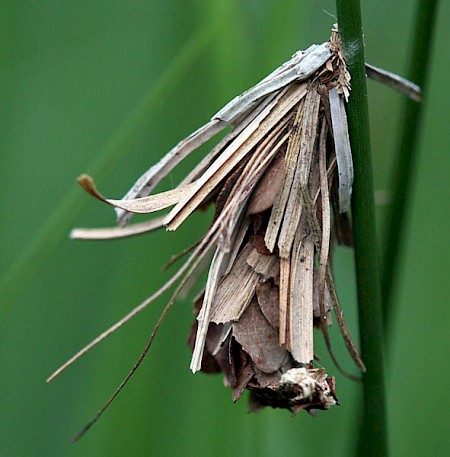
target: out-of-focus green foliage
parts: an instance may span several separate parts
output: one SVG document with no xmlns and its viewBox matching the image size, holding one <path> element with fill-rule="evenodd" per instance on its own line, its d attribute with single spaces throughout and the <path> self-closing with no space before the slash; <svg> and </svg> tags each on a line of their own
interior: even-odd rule
<svg viewBox="0 0 450 457">
<path fill-rule="evenodd" d="M 196 33 L 212 24 L 215 31 L 179 77 L 174 77 L 173 90 L 158 94 L 147 123 L 121 158 L 102 178 L 101 187 L 106 195 L 121 196 L 137 176 L 181 138 L 200 125 L 232 97 L 259 80 L 296 50 L 328 39 L 335 7 L 332 1 L 280 1 L 137 0 L 133 2 L 96 0 L 85 2 L 26 0 L 2 3 L 0 64 L 2 196 L 0 275 L 4 278 L 56 210 L 75 190 L 75 176 L 90 169 L 123 122 Z M 192 318 L 190 300 L 177 302 L 140 370 L 97 425 L 76 445 L 67 440 L 89 419 L 127 373 L 140 353 L 164 302 L 163 298 L 48 386 L 44 379 L 63 361 L 152 292 L 169 276 L 159 269 L 166 259 L 196 239 L 201 228 L 208 225 L 208 215 L 199 215 L 176 234 L 160 232 L 134 239 L 100 243 L 62 242 L 33 260 L 38 268 L 31 283 L 19 275 L 15 278 L 22 294 L 13 306 L 0 313 L 0 431 L 0 456 L 92 456 L 115 455 L 246 456 L 349 455 L 355 441 L 361 388 L 337 374 L 338 392 L 343 406 L 312 418 L 303 413 L 294 419 L 285 412 L 270 410 L 248 416 L 244 399 L 234 405 L 219 376 L 192 375 L 189 370 L 190 353 L 186 343 Z M 387 370 L 391 455 L 446 455 L 449 443 L 448 341 L 449 301 L 446 288 L 450 262 L 447 229 L 450 218 L 450 142 L 448 132 L 450 95 L 447 85 L 450 63 L 448 51 L 450 6 L 442 1 L 425 115 L 426 119 L 411 214 L 405 222 L 407 241 L 397 282 L 396 311 Z M 386 0 L 363 2 L 367 61 L 399 73 L 405 73 L 414 1 L 392 2 Z M 397 141 L 401 96 L 371 82 L 369 89 L 376 188 L 386 191 Z M 352 329 L 356 326 L 352 252 L 339 249 L 335 265 L 340 296 Z M 106 226 L 114 223 L 113 212 L 79 191 L 77 226 Z M 166 184 L 178 181 L 201 154 L 197 154 L 174 171 Z M 334 338 L 341 358 L 350 365 L 339 338 Z M 322 360 L 331 374 L 335 371 L 325 354 Z M 379 207 L 380 235 L 385 211 Z"/>
</svg>

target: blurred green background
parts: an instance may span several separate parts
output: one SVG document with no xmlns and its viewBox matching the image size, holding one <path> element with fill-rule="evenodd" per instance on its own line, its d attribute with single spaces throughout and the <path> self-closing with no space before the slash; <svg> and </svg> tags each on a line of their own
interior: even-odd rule
<svg viewBox="0 0 450 457">
<path fill-rule="evenodd" d="M 168 274 L 160 272 L 162 263 L 195 239 L 208 222 L 208 215 L 197 216 L 176 234 L 160 232 L 132 239 L 113 242 L 73 242 L 67 236 L 71 226 L 107 226 L 115 223 L 112 210 L 89 198 L 76 186 L 75 177 L 85 171 L 93 173 L 106 196 L 121 197 L 137 176 L 179 140 L 209 119 L 221 106 L 287 59 L 294 51 L 328 39 L 335 12 L 333 1 L 253 0 L 154 0 L 116 1 L 21 0 L 1 2 L 0 131 L 2 222 L 0 226 L 2 292 L 0 312 L 0 456 L 99 456 L 110 455 L 249 456 L 350 455 L 356 443 L 361 388 L 337 373 L 319 343 L 328 372 L 336 375 L 341 406 L 314 418 L 302 413 L 294 419 L 285 411 L 266 410 L 249 416 L 244 398 L 235 405 L 220 376 L 192 375 L 189 370 L 190 352 L 186 344 L 192 319 L 190 299 L 177 302 L 140 370 L 95 427 L 77 444 L 68 443 L 68 437 L 80 429 L 110 395 L 135 362 L 164 303 L 163 298 L 47 386 L 44 379 L 67 358 L 159 287 Z M 389 348 L 387 383 L 391 449 L 394 456 L 448 455 L 450 420 L 448 347 L 450 247 L 448 241 L 450 198 L 449 72 L 450 4 L 441 2 L 417 176 L 414 185 L 412 210 L 405 221 L 406 243 L 397 280 L 396 311 Z M 367 61 L 405 75 L 415 2 L 363 1 Z M 388 190 L 392 160 L 396 152 L 402 98 L 388 89 L 369 83 L 375 180 L 377 190 Z M 356 332 L 354 276 L 351 250 L 339 250 L 336 257 L 337 286 L 352 329 Z M 201 152 L 174 171 L 165 185 L 179 181 Z M 349 368 L 351 363 L 339 338 L 334 334 L 340 357 Z M 380 241 L 386 208 L 378 208 Z"/>
</svg>

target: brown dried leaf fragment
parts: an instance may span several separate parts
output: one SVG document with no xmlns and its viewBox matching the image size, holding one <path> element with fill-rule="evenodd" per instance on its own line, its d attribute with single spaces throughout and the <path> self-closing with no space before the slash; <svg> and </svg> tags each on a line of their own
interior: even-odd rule
<svg viewBox="0 0 450 457">
<path fill-rule="evenodd" d="M 265 317 L 272 326 L 273 328 L 278 330 L 280 321 L 279 318 L 279 288 L 271 281 L 267 281 L 258 283 L 256 287 L 256 295 L 258 302 L 260 308 Z"/>
<path fill-rule="evenodd" d="M 247 363 L 236 372 L 236 380 L 235 384 L 232 388 L 232 395 L 233 401 L 237 401 L 242 395 L 247 387 L 248 384 L 254 375 L 254 371 L 253 366 L 248 360 Z"/>
<path fill-rule="evenodd" d="M 278 153 L 258 184 L 250 200 L 247 212 L 250 215 L 260 213 L 272 207 L 276 198 L 282 187 L 284 181 L 286 170 L 286 165 L 284 155 L 284 153 Z"/>
<path fill-rule="evenodd" d="M 279 346 L 278 341 L 278 335 L 275 329 L 269 323 L 258 306 L 258 302 L 255 298 L 250 304 L 237 322 L 233 323 L 232 329 L 232 333 L 236 341 L 240 343 L 244 351 L 248 353 L 252 361 L 257 368 L 267 373 L 272 373 L 278 370 L 285 362 L 289 356 L 287 350 Z"/>
</svg>

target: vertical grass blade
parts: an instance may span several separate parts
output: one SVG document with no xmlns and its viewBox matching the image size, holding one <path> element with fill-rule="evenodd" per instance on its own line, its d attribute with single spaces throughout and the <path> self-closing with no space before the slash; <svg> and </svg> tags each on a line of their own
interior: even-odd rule
<svg viewBox="0 0 450 457">
<path fill-rule="evenodd" d="M 360 450 L 362 456 L 387 456 L 387 439 L 384 382 L 383 334 L 380 283 L 379 281 L 378 262 L 371 155 L 363 38 L 359 0 L 336 0 L 339 29 L 343 45 L 344 53 L 352 79 L 352 90 L 347 109 L 350 139 L 354 164 L 354 180 L 352 209 L 359 318 L 362 357 L 367 368 L 363 378 L 364 408 L 363 421 L 361 429 Z"/>
<path fill-rule="evenodd" d="M 401 256 L 405 230 L 410 202 L 411 186 L 414 179 L 419 146 L 422 122 L 423 105 L 408 99 L 404 103 L 403 118 L 399 141 L 399 152 L 395 163 L 391 191 L 393 199 L 388 216 L 386 229 L 382 270 L 382 292 L 383 314 L 386 332 L 388 333 L 394 310 L 393 301 L 393 295 L 395 291 L 395 279 L 398 275 L 399 260 Z M 412 40 L 408 78 L 421 87 L 423 96 L 426 86 L 432 52 L 433 37 L 439 0 L 419 0 L 417 8 Z"/>
</svg>

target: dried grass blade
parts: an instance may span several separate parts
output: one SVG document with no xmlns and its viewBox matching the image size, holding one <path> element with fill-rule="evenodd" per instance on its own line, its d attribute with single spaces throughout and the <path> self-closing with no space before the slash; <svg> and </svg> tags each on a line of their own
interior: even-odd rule
<svg viewBox="0 0 450 457">
<path fill-rule="evenodd" d="M 316 140 L 320 100 L 320 96 L 317 90 L 317 84 L 312 84 L 306 97 L 303 109 L 303 114 L 300 141 L 300 147 L 292 185 L 287 202 L 278 242 L 278 246 L 280 251 L 280 256 L 285 257 L 290 255 L 292 244 L 300 221 L 302 210 L 302 201 L 301 197 L 302 189 L 308 188 L 312 159 L 314 152 L 314 147 Z"/>
<path fill-rule="evenodd" d="M 353 181 L 353 164 L 348 129 L 347 118 L 345 110 L 344 99 L 338 93 L 336 88 L 332 88 L 329 92 L 330 107 L 336 156 L 338 166 L 339 182 L 339 212 L 342 213 L 349 211 L 351 203 L 351 197 Z"/>
<path fill-rule="evenodd" d="M 228 198 L 227 215 L 227 222 L 223 224 L 219 240 L 219 245 L 223 250 L 228 251 L 230 246 L 230 235 L 231 231 L 227 229 L 227 225 L 233 224 L 237 217 L 240 213 L 250 197 L 255 194 L 253 191 L 260 181 L 267 168 L 280 149 L 289 137 L 289 132 L 279 138 L 283 130 L 289 121 L 289 117 L 287 117 L 277 125 L 266 137 L 258 147 L 243 169 Z"/>
<path fill-rule="evenodd" d="M 292 355 L 297 362 L 307 364 L 311 362 L 314 358 L 313 335 L 313 282 L 314 244 L 309 236 L 301 240 L 302 234 L 298 233 L 294 243 L 291 264 L 291 291 L 289 313 L 289 330 L 290 346 Z"/>
<path fill-rule="evenodd" d="M 249 304 L 254 294 L 260 276 L 248 265 L 247 259 L 253 248 L 251 244 L 247 244 L 236 260 L 229 274 L 224 277 L 217 288 L 214 301 L 212 304 L 210 315 L 210 321 L 219 324 L 238 320 Z"/>
<path fill-rule="evenodd" d="M 110 205 L 130 212 L 144 214 L 158 211 L 174 205 L 191 193 L 195 186 L 195 182 L 171 190 L 146 197 L 136 199 L 124 200 L 118 200 L 105 198 L 96 188 L 93 179 L 88 175 L 81 175 L 77 180 L 81 187 L 93 197 Z"/>
<path fill-rule="evenodd" d="M 209 194 L 231 171 L 245 156 L 251 149 L 248 145 L 248 141 L 257 130 L 264 119 L 269 115 L 271 111 L 279 102 L 283 94 L 279 94 L 222 152 L 204 172 L 200 178 L 196 181 L 197 186 L 194 190 L 194 195 L 183 200 L 174 207 L 167 217 L 167 222 L 169 229 L 174 230 L 182 223 Z"/>
<path fill-rule="evenodd" d="M 214 161 L 249 124 L 274 100 L 276 94 L 272 94 L 271 96 L 267 97 L 253 110 L 245 116 L 236 125 L 199 163 L 182 181 L 179 186 L 182 186 L 192 182 L 199 178 Z"/>
<path fill-rule="evenodd" d="M 328 262 L 331 228 L 331 215 L 329 194 L 328 187 L 328 179 L 326 163 L 326 143 L 328 130 L 325 122 L 323 122 L 320 135 L 319 146 L 319 163 L 320 189 L 322 213 L 322 225 L 321 248 L 319 254 L 318 283 L 318 293 L 320 314 L 321 328 L 324 333 L 327 332 L 326 323 L 326 315 L 324 303 L 326 280 L 326 270 Z"/>
<path fill-rule="evenodd" d="M 334 282 L 330 266 L 326 266 L 326 285 L 329 291 L 339 328 L 343 337 L 346 346 L 349 353 L 352 357 L 355 363 L 361 371 L 365 371 L 365 367 L 362 361 L 357 347 L 351 335 L 347 325 L 344 319 L 342 310 L 340 306 L 334 285 Z M 312 238 L 318 252 L 322 252 L 322 236 L 317 216 L 314 211 L 311 199 L 306 189 L 303 195 L 303 201 L 305 205 L 306 219 L 307 219 Z M 344 374 L 349 377 L 356 380 L 360 380 L 359 377 L 350 373 L 341 367 L 337 360 L 331 347 L 331 343 L 329 337 L 328 330 L 324 324 L 321 327 L 323 331 L 324 338 L 331 357 L 339 370 Z"/>
<path fill-rule="evenodd" d="M 326 272 L 328 263 L 331 229 L 331 213 L 329 192 L 328 185 L 328 172 L 326 164 L 326 143 L 328 131 L 326 122 L 323 122 L 319 142 L 319 163 L 320 189 L 322 213 L 322 230 L 319 255 L 318 282 L 318 299 L 320 315 L 320 326 L 326 346 L 331 357 L 336 366 L 343 374 L 351 379 L 359 381 L 362 378 L 346 370 L 341 366 L 336 357 L 332 348 L 328 330 L 327 320 L 327 311 L 325 308 L 325 294 L 330 295 L 326 285 Z"/>
<path fill-rule="evenodd" d="M 293 179 L 298 158 L 301 132 L 301 123 L 303 112 L 303 100 L 297 108 L 297 111 L 289 140 L 285 158 L 286 162 L 285 166 L 286 170 L 284 181 L 281 192 L 276 197 L 274 202 L 265 236 L 265 243 L 269 251 L 273 252 L 282 222 Z"/>
<path fill-rule="evenodd" d="M 207 333 L 210 321 L 210 313 L 211 307 L 218 284 L 227 265 L 227 261 L 229 256 L 219 249 L 216 249 L 210 268 L 206 285 L 203 303 L 197 318 L 198 324 L 196 338 L 192 357 L 190 367 L 193 373 L 200 371 L 202 360 Z"/>
<path fill-rule="evenodd" d="M 123 227 L 103 228 L 79 228 L 73 229 L 70 233 L 70 238 L 76 240 L 108 240 L 117 239 L 134 236 L 153 231 L 164 227 L 164 217 L 160 217 L 152 220 Z"/>
<path fill-rule="evenodd" d="M 290 275 L 290 258 L 280 258 L 280 273 L 279 296 L 279 308 L 280 315 L 279 319 L 280 323 L 279 332 L 279 341 L 280 345 L 285 346 L 289 349 L 288 326 L 289 305 Z"/>
<path fill-rule="evenodd" d="M 375 81 L 379 82 L 388 86 L 411 99 L 417 102 L 422 102 L 422 97 L 421 88 L 417 85 L 406 79 L 398 75 L 385 70 L 375 66 L 366 63 L 366 70 L 367 76 Z"/>
<path fill-rule="evenodd" d="M 179 300 L 186 300 L 193 290 L 197 288 L 199 281 L 207 271 L 210 265 L 213 255 L 212 248 L 207 252 L 206 252 L 201 261 L 196 268 L 192 273 L 183 288 L 178 295 Z M 199 245 L 199 243 L 196 244 Z"/>
<path fill-rule="evenodd" d="M 252 108 L 261 98 L 266 96 L 271 93 L 281 89 L 294 81 L 303 81 L 313 74 L 331 57 L 331 53 L 328 43 L 323 44 L 309 48 L 302 57 L 299 62 L 289 66 L 289 62 L 279 73 L 273 73 L 263 80 L 257 85 L 236 97 L 217 113 L 213 118 L 220 119 L 230 123 L 237 117 L 244 112 Z M 296 58 L 295 54 L 291 61 Z"/>
<path fill-rule="evenodd" d="M 264 83 L 283 73 L 290 71 L 293 67 L 298 66 L 303 59 L 308 55 L 316 50 L 319 45 L 313 44 L 306 49 L 297 51 L 292 55 L 291 59 L 287 61 L 278 67 L 263 79 L 258 84 Z"/>
<path fill-rule="evenodd" d="M 304 85 L 294 85 L 286 90 L 281 92 L 278 97 L 261 112 L 261 113 L 233 142 L 216 160 L 197 181 L 197 188 L 193 190 L 193 195 L 188 196 L 174 207 L 167 217 L 167 225 L 169 230 L 175 230 L 196 208 L 209 194 L 231 171 L 268 133 L 304 95 Z"/>
</svg>

